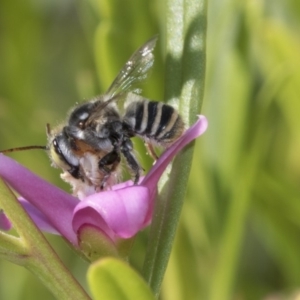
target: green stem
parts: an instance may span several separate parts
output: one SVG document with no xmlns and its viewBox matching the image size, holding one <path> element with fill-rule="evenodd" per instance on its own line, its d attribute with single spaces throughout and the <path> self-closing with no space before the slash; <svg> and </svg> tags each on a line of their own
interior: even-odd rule
<svg viewBox="0 0 300 300">
<path fill-rule="evenodd" d="M 179 107 L 179 110 L 186 124 L 190 125 L 195 121 L 200 111 L 204 92 L 205 64 L 206 28 L 207 0 L 167 0 L 166 17 L 167 21 L 166 44 L 167 51 L 166 64 L 167 75 L 166 80 L 166 97 L 169 103 Z M 145 278 L 157 297 L 158 297 L 165 271 L 167 266 L 185 195 L 189 176 L 193 152 L 193 147 L 189 146 L 179 155 L 174 162 L 169 179 L 165 174 L 160 183 L 160 187 L 164 186 L 156 202 L 154 212 L 154 217 L 150 231 L 150 236 L 144 264 L 143 274 Z M 168 185 L 164 185 L 167 181 Z"/>
<path fill-rule="evenodd" d="M 19 257 L 23 257 L 27 255 L 27 249 L 25 249 L 20 238 L 10 235 L 5 233 L 0 230 L 0 257 L 10 260 L 16 261 Z"/>
<path fill-rule="evenodd" d="M 91 299 L 63 264 L 57 255 L 53 250 L 43 235 L 32 221 L 7 185 L 0 178 L 0 206 L 5 212 L 13 224 L 20 237 L 16 238 L 3 233 L 0 236 L 0 256 L 5 258 L 13 262 L 24 266 L 37 275 L 40 279 L 49 289 L 57 299 Z"/>
</svg>

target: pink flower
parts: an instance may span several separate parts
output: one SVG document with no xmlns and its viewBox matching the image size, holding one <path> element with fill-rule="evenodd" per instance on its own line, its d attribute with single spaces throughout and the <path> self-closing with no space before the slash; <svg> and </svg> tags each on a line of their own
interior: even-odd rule
<svg viewBox="0 0 300 300">
<path fill-rule="evenodd" d="M 113 242 L 119 238 L 125 239 L 133 237 L 137 232 L 147 226 L 151 221 L 153 205 L 156 193 L 156 189 L 158 181 L 169 163 L 177 153 L 193 140 L 205 132 L 207 125 L 207 121 L 204 116 L 200 116 L 197 122 L 186 131 L 183 136 L 164 152 L 146 176 L 141 181 L 137 186 L 129 181 L 113 186 L 112 190 L 100 192 L 87 197 L 81 201 L 40 178 L 10 158 L 0 154 L 0 177 L 22 196 L 19 200 L 40 229 L 53 233 L 60 234 L 75 246 L 78 246 L 78 234 L 85 225 L 91 225 L 104 232 Z M 9 229 L 9 222 L 3 213 L 0 210 L 0 229 Z"/>
</svg>

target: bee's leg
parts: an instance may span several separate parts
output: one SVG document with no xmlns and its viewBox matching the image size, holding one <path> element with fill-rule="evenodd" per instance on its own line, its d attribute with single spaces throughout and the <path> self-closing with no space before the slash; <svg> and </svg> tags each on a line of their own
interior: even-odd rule
<svg viewBox="0 0 300 300">
<path fill-rule="evenodd" d="M 81 179 L 84 183 L 84 177 L 81 172 L 79 166 L 71 166 L 71 168 L 67 171 L 76 179 Z"/>
<path fill-rule="evenodd" d="M 133 145 L 130 139 L 125 139 L 122 144 L 121 149 L 121 151 L 125 158 L 127 162 L 130 169 L 135 176 L 134 179 L 134 184 L 138 184 L 140 177 L 142 174 L 143 170 L 139 163 L 138 162 L 133 152 Z"/>
<path fill-rule="evenodd" d="M 157 154 L 156 154 L 152 144 L 149 142 L 148 141 L 144 141 L 145 145 L 146 148 L 149 155 L 153 158 L 153 159 L 155 163 L 158 158 Z"/>
<path fill-rule="evenodd" d="M 103 157 L 100 160 L 98 164 L 100 170 L 104 175 L 101 185 L 101 189 L 103 189 L 111 173 L 115 170 L 121 159 L 119 153 L 115 150 L 113 150 L 113 151 L 107 154 Z"/>
</svg>

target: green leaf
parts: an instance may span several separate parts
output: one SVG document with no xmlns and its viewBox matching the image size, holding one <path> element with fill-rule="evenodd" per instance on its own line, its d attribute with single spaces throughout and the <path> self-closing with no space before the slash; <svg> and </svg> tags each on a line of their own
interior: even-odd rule
<svg viewBox="0 0 300 300">
<path fill-rule="evenodd" d="M 207 0 L 187 0 L 183 1 L 173 0 L 167 0 L 166 5 L 166 97 L 166 101 L 178 109 L 183 119 L 187 125 L 192 124 L 196 119 L 200 111 L 204 92 L 205 64 L 206 60 L 205 54 L 206 52 L 206 28 Z M 160 181 L 159 185 L 160 193 L 155 204 L 152 222 L 147 250 L 144 262 L 143 275 L 158 298 L 163 279 L 169 259 L 183 203 L 185 198 L 187 185 L 192 161 L 193 152 L 194 148 L 190 145 L 182 151 L 174 161 L 170 176 L 165 172 Z"/>
<path fill-rule="evenodd" d="M 155 299 L 146 283 L 143 280 L 129 265 L 119 260 L 112 258 L 105 258 L 93 263 L 89 269 L 87 276 L 90 289 L 95 300 L 100 299 L 112 300 L 115 299 L 129 300 L 140 299 L 146 300 Z"/>
</svg>

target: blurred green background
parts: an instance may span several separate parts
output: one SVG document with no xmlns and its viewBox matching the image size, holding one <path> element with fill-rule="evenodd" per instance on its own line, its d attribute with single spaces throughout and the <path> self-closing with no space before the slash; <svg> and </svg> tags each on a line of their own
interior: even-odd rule
<svg viewBox="0 0 300 300">
<path fill-rule="evenodd" d="M 173 251 L 161 293 L 162 300 L 204 299 L 295 299 L 300 286 L 300 56 L 300 2 L 296 0 L 210 0 L 208 10 L 206 90 L 202 113 L 209 119 L 209 128 L 205 135 L 197 142 L 187 195 Z M 165 28 L 164 5 L 158 0 L 108 0 L 72 1 L 34 0 L 18 1 L 0 0 L 0 149 L 46 143 L 45 125 L 49 122 L 53 127 L 64 120 L 68 110 L 77 103 L 105 91 L 123 64 L 133 51 L 158 32 L 160 39 L 155 51 L 156 62 L 151 76 L 142 89 L 146 97 L 162 100 L 164 93 L 164 34 Z M 52 295 L 27 270 L 0 259 L 0 299 L 53 299 Z M 51 168 L 47 155 L 40 150 L 11 154 L 15 159 L 47 180 L 69 191 L 68 186 L 59 179 L 59 171 Z M 76 257 L 58 237 L 48 237 L 66 264 L 84 286 L 87 264 Z M 130 260 L 137 269 L 141 268 L 147 241 L 147 231 L 138 235 Z M 149 167 L 150 163 L 140 142 L 137 147 L 144 165 Z"/>
</svg>

